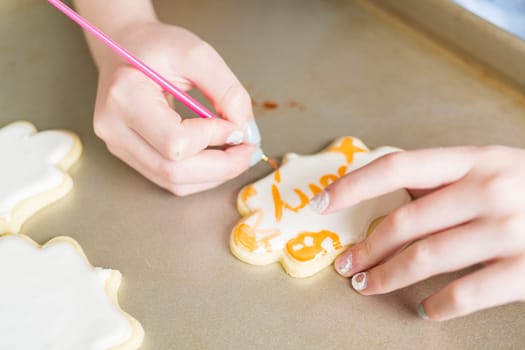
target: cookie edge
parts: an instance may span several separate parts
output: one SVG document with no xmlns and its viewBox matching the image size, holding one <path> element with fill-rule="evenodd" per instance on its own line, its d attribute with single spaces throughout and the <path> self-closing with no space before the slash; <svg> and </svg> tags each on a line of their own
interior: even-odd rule
<svg viewBox="0 0 525 350">
<path fill-rule="evenodd" d="M 59 161 L 56 165 L 62 172 L 64 176 L 64 181 L 58 186 L 50 190 L 28 198 L 17 204 L 13 209 L 9 219 L 0 219 L 0 235 L 5 234 L 15 234 L 19 233 L 23 225 L 28 219 L 39 211 L 64 197 L 70 192 L 73 187 L 73 181 L 68 171 L 80 158 L 83 149 L 82 144 L 78 135 L 71 131 L 62 129 L 51 129 L 46 131 L 56 131 L 70 136 L 73 142 L 70 149 L 64 158 Z M 27 121 L 15 121 L 4 126 L 3 128 L 15 124 L 24 124 L 32 129 L 32 135 L 41 132 L 31 123 Z"/>
<path fill-rule="evenodd" d="M 144 331 L 142 325 L 133 317 L 121 308 L 118 298 L 118 291 L 120 287 L 122 279 L 122 275 L 119 270 L 109 269 L 105 269 L 111 271 L 110 277 L 106 280 L 104 289 L 107 297 L 120 314 L 124 316 L 130 325 L 131 329 L 131 333 L 128 339 L 123 343 L 109 349 L 110 350 L 137 350 L 141 345 L 144 338 Z M 6 234 L 0 234 L 0 239 L 7 237 L 14 237 L 22 239 L 39 249 L 43 249 L 54 244 L 64 243 L 69 244 L 91 269 L 97 268 L 93 265 L 92 265 L 80 244 L 73 238 L 66 236 L 60 236 L 52 238 L 42 245 L 38 243 L 26 235 L 8 233 Z"/>
</svg>

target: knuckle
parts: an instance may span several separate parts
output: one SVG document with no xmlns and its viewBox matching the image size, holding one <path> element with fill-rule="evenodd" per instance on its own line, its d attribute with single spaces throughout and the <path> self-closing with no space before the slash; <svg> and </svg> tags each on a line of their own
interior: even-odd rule
<svg viewBox="0 0 525 350">
<path fill-rule="evenodd" d="M 129 67 L 117 68 L 108 79 L 107 86 L 103 97 L 106 104 L 112 106 L 115 108 L 129 112 L 133 111 L 137 101 L 141 101 L 144 93 L 144 88 L 149 83 L 140 72 L 132 70 Z"/>
<path fill-rule="evenodd" d="M 503 235 L 505 237 L 505 241 L 517 248 L 522 248 L 525 244 L 525 236 L 524 232 L 525 226 L 525 221 L 523 217 L 515 215 L 511 215 L 499 220 L 498 225 L 500 231 Z"/>
<path fill-rule="evenodd" d="M 410 222 L 411 212 L 413 211 L 411 205 L 405 205 L 396 209 L 387 217 L 390 230 L 395 234 L 401 234 L 408 230 L 408 226 Z"/>
<path fill-rule="evenodd" d="M 108 125 L 103 121 L 103 118 L 99 117 L 95 117 L 93 121 L 93 127 L 95 135 L 101 139 L 105 141 L 109 139 L 110 134 Z"/>
<path fill-rule="evenodd" d="M 485 145 L 487 146 L 482 146 L 477 148 L 479 152 L 479 155 L 483 157 L 484 159 L 488 158 L 492 158 L 499 157 L 499 155 L 503 153 L 506 148 L 506 147 L 498 145 Z"/>
<path fill-rule="evenodd" d="M 399 172 L 406 157 L 406 152 L 399 151 L 399 152 L 390 153 L 380 158 L 382 165 L 385 170 L 386 173 L 393 176 Z"/>
<path fill-rule="evenodd" d="M 525 273 L 525 253 L 522 254 L 522 255 L 517 258 L 518 267 L 521 272 Z"/>
<path fill-rule="evenodd" d="M 180 160 L 188 147 L 188 141 L 184 138 L 177 135 L 171 135 L 166 138 L 162 152 L 171 160 L 176 161 Z"/>
<path fill-rule="evenodd" d="M 130 69 L 126 66 L 119 66 L 114 70 L 113 70 L 109 78 L 110 79 L 109 81 L 110 85 L 118 85 L 118 84 L 121 80 L 126 79 L 129 75 Z"/>
<path fill-rule="evenodd" d="M 358 251 L 364 253 L 364 254 L 367 260 L 373 257 L 373 252 L 374 250 L 373 245 L 370 239 L 367 238 L 356 246 L 358 246 Z"/>
<path fill-rule="evenodd" d="M 512 193 L 512 189 L 513 185 L 503 174 L 497 173 L 486 176 L 482 181 L 481 186 L 486 195 L 490 201 L 495 202 L 496 206 L 501 206 L 504 202 L 509 193 Z"/>
<path fill-rule="evenodd" d="M 172 167 L 171 171 L 168 171 L 167 176 L 167 180 L 171 183 L 175 184 L 179 184 L 182 183 L 183 179 L 183 175 L 179 169 L 178 167 Z"/>
<path fill-rule="evenodd" d="M 408 262 L 407 266 L 409 269 L 414 271 L 419 270 L 423 267 L 428 265 L 432 262 L 434 255 L 430 246 L 424 241 L 420 241 L 415 243 L 410 247 L 408 251 L 407 262 Z"/>
<path fill-rule="evenodd" d="M 106 142 L 106 147 L 110 153 L 120 158 L 118 155 L 119 155 L 119 153 L 117 147 L 111 143 Z"/>
<path fill-rule="evenodd" d="M 225 93 L 224 97 L 222 99 L 222 104 L 227 104 L 231 108 L 239 108 L 245 105 L 251 105 L 251 99 L 249 94 L 239 82 L 234 82 L 228 89 Z"/>
<path fill-rule="evenodd" d="M 158 171 L 161 177 L 167 181 L 168 183 L 173 185 L 173 186 L 181 184 L 183 179 L 183 174 L 178 166 L 168 162 L 164 162 L 158 166 Z"/>
<path fill-rule="evenodd" d="M 187 52 L 188 58 L 190 60 L 193 62 L 209 62 L 210 58 L 215 56 L 217 54 L 214 48 L 210 44 L 205 41 L 201 40 L 197 40 L 195 44 L 190 47 Z"/>
<path fill-rule="evenodd" d="M 125 99 L 126 101 L 125 93 L 122 82 L 129 78 L 125 76 L 130 74 L 121 69 L 117 69 L 112 75 L 109 79 L 108 87 L 107 92 L 107 100 L 119 103 L 124 103 Z"/>
<path fill-rule="evenodd" d="M 454 313 L 458 314 L 462 314 L 471 309 L 473 301 L 473 297 L 466 288 L 461 285 L 461 284 L 457 282 L 453 282 L 453 284 L 449 287 L 448 294 L 448 299 L 450 306 Z"/>
</svg>

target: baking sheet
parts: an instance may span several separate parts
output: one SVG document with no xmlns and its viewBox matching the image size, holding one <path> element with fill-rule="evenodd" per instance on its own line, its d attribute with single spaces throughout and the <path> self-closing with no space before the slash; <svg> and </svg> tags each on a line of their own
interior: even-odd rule
<svg viewBox="0 0 525 350">
<path fill-rule="evenodd" d="M 389 8 L 392 12 L 397 14 L 405 20 L 410 22 L 436 39 L 472 58 L 471 64 L 475 62 L 480 64 L 482 69 L 488 67 L 499 74 L 501 78 L 523 90 L 525 86 L 525 67 L 522 63 L 525 52 L 525 40 L 489 22 L 451 0 L 372 0 L 373 3 Z M 514 15 L 519 17 L 520 13 L 517 5 L 520 1 L 501 1 L 501 5 L 496 1 L 490 0 L 486 2 L 496 6 L 505 7 L 502 3 L 506 3 L 508 7 L 516 6 L 513 10 L 508 9 L 509 12 L 514 11 Z M 493 17 L 504 23 L 510 19 L 496 11 L 491 11 Z M 478 6 L 482 6 L 483 1 L 474 1 Z"/>
<path fill-rule="evenodd" d="M 76 131 L 85 143 L 82 159 L 71 171 L 76 188 L 64 199 L 37 214 L 27 222 L 21 231 L 41 243 L 61 234 L 77 239 L 94 265 L 119 269 L 124 277 L 119 297 L 123 308 L 143 324 L 146 334 L 143 349 L 330 349 L 334 348 L 465 349 L 522 348 L 525 341 L 525 305 L 511 304 L 442 324 L 419 320 L 414 310 L 421 300 L 459 275 L 443 275 L 384 296 L 364 297 L 353 292 L 348 282 L 329 268 L 314 277 L 300 280 L 289 278 L 278 265 L 257 268 L 237 261 L 228 251 L 229 230 L 239 217 L 234 208 L 237 190 L 271 171 L 263 163 L 218 189 L 186 198 L 177 198 L 156 187 L 109 154 L 91 130 L 97 75 L 79 29 L 44 2 L 24 0 L 23 4 L 0 12 L 0 125 L 19 119 L 31 120 L 39 129 L 66 128 Z M 163 1 L 155 2 L 162 19 L 191 29 L 214 45 L 253 94 L 266 151 L 276 157 L 288 152 L 309 153 L 318 151 L 331 140 L 344 134 L 359 136 L 371 147 L 389 144 L 408 149 L 448 145 L 497 143 L 525 147 L 525 107 L 521 94 L 471 67 L 453 54 L 375 8 L 358 1 Z M 264 101 L 277 103 L 278 108 L 264 108 Z"/>
</svg>

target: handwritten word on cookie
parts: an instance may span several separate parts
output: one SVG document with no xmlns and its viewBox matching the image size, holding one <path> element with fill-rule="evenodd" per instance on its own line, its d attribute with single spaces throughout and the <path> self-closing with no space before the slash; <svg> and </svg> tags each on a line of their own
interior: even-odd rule
<svg viewBox="0 0 525 350">
<path fill-rule="evenodd" d="M 243 188 L 239 194 L 237 202 L 238 210 L 243 217 L 231 232 L 230 245 L 232 253 L 242 261 L 255 265 L 264 265 L 279 262 L 292 277 L 305 277 L 313 275 L 332 263 L 338 255 L 350 245 L 365 238 L 369 225 L 376 219 L 386 215 L 411 199 L 404 189 L 366 201 L 336 213 L 328 215 L 319 215 L 310 210 L 308 206 L 310 199 L 339 178 L 352 171 L 384 155 L 399 150 L 391 147 L 383 147 L 370 151 L 358 138 L 342 137 L 318 154 L 303 156 L 291 153 L 286 156 L 280 169 L 260 180 Z"/>
</svg>

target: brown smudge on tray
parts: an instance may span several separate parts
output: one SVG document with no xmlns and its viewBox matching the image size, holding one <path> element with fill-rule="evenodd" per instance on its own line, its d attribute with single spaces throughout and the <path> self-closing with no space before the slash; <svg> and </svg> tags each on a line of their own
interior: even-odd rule
<svg viewBox="0 0 525 350">
<path fill-rule="evenodd" d="M 304 110 L 306 109 L 304 104 L 300 102 L 292 100 L 288 102 L 288 106 L 293 109 L 296 109 L 302 112 L 306 111 Z"/>
<path fill-rule="evenodd" d="M 277 109 L 279 106 L 280 105 L 276 102 L 272 101 L 264 101 L 263 104 L 264 108 L 269 109 Z"/>
<path fill-rule="evenodd" d="M 291 100 L 283 102 L 279 102 L 270 100 L 259 100 L 252 97 L 251 102 L 253 108 L 256 109 L 256 114 L 260 116 L 260 115 L 264 115 L 268 112 L 271 112 L 278 109 L 283 108 L 291 110 L 296 110 L 302 112 L 304 112 L 306 109 L 305 105 L 301 102 L 295 100 Z"/>
</svg>

